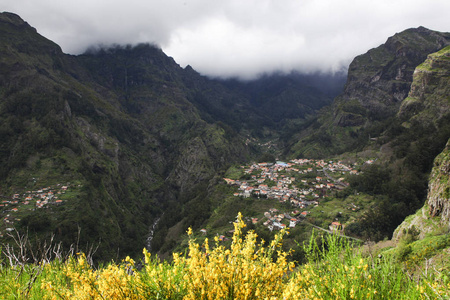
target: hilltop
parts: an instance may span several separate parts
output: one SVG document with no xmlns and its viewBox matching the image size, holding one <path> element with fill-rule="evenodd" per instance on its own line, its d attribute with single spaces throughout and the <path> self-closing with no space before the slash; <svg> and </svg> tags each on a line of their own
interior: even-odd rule
<svg viewBox="0 0 450 300">
<path fill-rule="evenodd" d="M 0 148 L 0 176 L 2 180 L 0 193 L 6 201 L 29 201 L 24 199 L 13 199 L 15 194 L 33 194 L 42 188 L 73 184 L 78 187 L 72 191 L 70 201 L 63 201 L 64 205 L 52 206 L 48 201 L 42 209 L 20 210 L 11 215 L 9 208 L 1 211 L 12 222 L 2 225 L 2 233 L 15 228 L 20 232 L 29 232 L 37 241 L 53 237 L 68 247 L 76 241 L 84 245 L 99 245 L 98 256 L 107 259 L 139 251 L 146 242 L 152 226 L 159 220 L 160 226 L 154 235 L 155 246 L 165 234 L 164 227 L 169 227 L 183 220 L 184 226 L 205 220 L 213 208 L 209 200 L 208 186 L 214 185 L 217 176 L 233 163 L 243 162 L 260 154 L 263 148 L 255 137 L 276 137 L 279 120 L 268 117 L 267 113 L 258 109 L 242 91 L 236 91 L 222 83 L 201 76 L 190 67 L 184 69 L 154 45 L 120 46 L 90 50 L 83 55 L 73 56 L 64 54 L 58 45 L 38 34 L 36 30 L 18 16 L 11 13 L 1 13 L 0 18 L 0 117 L 2 122 Z M 309 97 L 323 99 L 319 105 L 315 104 L 306 110 L 310 114 L 331 101 L 332 96 L 312 87 L 292 91 L 280 112 L 290 110 L 289 105 L 296 105 L 295 101 L 289 99 L 303 98 L 307 89 Z M 272 89 L 267 99 L 276 98 L 284 90 L 282 82 Z M 303 123 L 305 117 L 293 115 L 292 120 Z M 303 100 L 303 107 L 309 105 Z"/>
<path fill-rule="evenodd" d="M 387 39 L 386 43 L 355 58 L 349 68 L 344 87 L 342 75 L 310 74 L 266 75 L 253 82 L 211 80 L 202 76 L 190 67 L 182 68 L 155 45 L 116 46 L 90 49 L 78 56 L 64 54 L 58 45 L 38 34 L 36 30 L 14 13 L 1 13 L 0 18 L 0 112 L 1 125 L 0 158 L 0 190 L 4 203 L 1 212 L 4 222 L 0 228 L 6 243 L 9 232 L 28 232 L 35 243 L 53 238 L 69 248 L 75 242 L 86 247 L 99 247 L 95 258 L 104 260 L 136 254 L 144 245 L 163 256 L 186 246 L 186 229 L 191 225 L 195 232 L 205 228 L 210 235 L 227 233 L 238 211 L 242 211 L 247 219 L 260 219 L 253 226 L 262 237 L 273 236 L 265 222 L 289 225 L 301 208 L 308 212 L 303 225 L 297 226 L 287 247 L 294 245 L 294 240 L 307 240 L 311 225 L 327 230 L 331 225 L 356 238 L 378 240 L 389 238 L 400 223 L 424 204 L 427 194 L 428 178 L 435 158 L 443 149 L 450 135 L 448 92 L 448 49 L 450 35 L 419 27 L 405 30 Z M 301 173 L 285 169 L 266 170 L 281 177 L 268 178 L 268 188 L 251 185 L 248 180 L 262 180 L 260 169 L 244 173 L 260 163 L 276 163 L 276 158 L 295 164 L 300 159 L 310 159 L 311 172 Z M 223 178 L 241 181 L 240 190 L 226 184 Z M 54 194 L 63 186 L 69 187 L 67 192 L 58 198 Z M 265 217 L 270 209 L 276 209 L 281 213 Z M 335 165 L 341 165 L 340 174 L 332 174 Z M 306 201 L 310 208 L 300 207 Z"/>
<path fill-rule="evenodd" d="M 53 235 L 67 247 L 78 240 L 80 244 L 91 245 L 100 243 L 98 256 L 108 259 L 124 253 L 138 251 L 144 244 L 152 224 L 173 203 L 186 204 L 197 196 L 187 194 L 209 181 L 218 170 L 229 162 L 243 160 L 250 153 L 235 131 L 223 124 L 206 122 L 199 115 L 197 108 L 187 100 L 181 84 L 170 76 L 170 68 L 182 73 L 182 69 L 158 49 L 148 44 L 125 50 L 128 54 L 127 62 L 101 77 L 87 66 L 88 56 L 76 57 L 63 54 L 58 46 L 38 34 L 36 30 L 14 14 L 2 13 L 0 20 L 1 58 L 0 67 L 2 137 L 1 142 L 1 194 L 7 198 L 41 188 L 59 184 L 76 183 L 81 186 L 72 195 L 72 199 L 61 206 L 35 210 L 29 213 L 16 215 L 15 228 L 22 232 L 28 231 L 35 237 L 42 240 Z M 119 61 L 121 48 L 110 51 L 110 55 L 117 55 Z M 124 87 L 121 75 L 126 73 L 129 81 Z M 106 70 L 94 69 L 105 73 L 109 66 L 104 62 Z"/>
<path fill-rule="evenodd" d="M 68 55 L 14 13 L 0 13 L 0 217 L 0 236 L 2 245 L 1 294 L 40 298 L 57 296 L 103 298 L 109 296 L 201 298 L 208 291 L 214 297 L 219 293 L 231 295 L 295 297 L 361 298 L 376 299 L 396 295 L 410 299 L 448 297 L 449 222 L 450 64 L 450 35 L 421 27 L 408 29 L 387 39 L 386 43 L 355 58 L 349 68 L 345 87 L 340 75 L 271 74 L 251 82 L 210 80 L 189 67 L 182 68 L 154 44 L 92 48 L 78 56 Z M 159 254 L 152 260 L 150 252 Z"/>
</svg>

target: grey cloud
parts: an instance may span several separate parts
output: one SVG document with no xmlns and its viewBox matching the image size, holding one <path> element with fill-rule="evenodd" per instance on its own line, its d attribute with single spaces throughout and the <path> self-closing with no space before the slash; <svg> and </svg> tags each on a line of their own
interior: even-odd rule
<svg viewBox="0 0 450 300">
<path fill-rule="evenodd" d="M 91 45 L 102 44 L 134 44 L 142 42 L 154 43 L 161 46 L 164 51 L 183 66 L 188 64 L 204 75 L 223 77 L 232 76 L 251 78 L 259 74 L 274 71 L 288 72 L 294 69 L 303 72 L 321 71 L 325 72 L 336 71 L 346 67 L 353 57 L 379 45 L 396 32 L 412 27 L 424 26 L 434 30 L 449 31 L 448 13 L 450 9 L 450 2 L 446 0 L 397 0 L 361 1 L 345 0 L 230 0 L 226 1 L 204 0 L 95 0 L 80 0 L 76 1 L 60 0 L 3 0 L 2 9 L 18 14 L 38 30 L 43 35 L 59 44 L 66 53 L 79 54 Z"/>
</svg>

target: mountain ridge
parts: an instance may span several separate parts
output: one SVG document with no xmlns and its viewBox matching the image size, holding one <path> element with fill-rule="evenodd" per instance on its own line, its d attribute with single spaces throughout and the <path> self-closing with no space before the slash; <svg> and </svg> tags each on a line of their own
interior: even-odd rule
<svg viewBox="0 0 450 300">
<path fill-rule="evenodd" d="M 273 158 L 281 153 L 273 144 L 283 148 L 287 157 L 328 157 L 339 154 L 354 156 L 371 154 L 379 158 L 379 165 L 364 170 L 366 174 L 350 183 L 354 191 L 373 192 L 379 209 L 365 219 L 358 220 L 360 231 L 379 230 L 381 237 L 390 234 L 400 219 L 420 206 L 426 191 L 426 177 L 431 167 L 431 160 L 442 150 L 443 140 L 447 141 L 447 104 L 442 101 L 441 118 L 428 122 L 432 104 L 444 91 L 440 79 L 447 75 L 435 72 L 437 77 L 428 77 L 427 69 L 436 69 L 437 65 L 422 65 L 423 72 L 414 73 L 414 69 L 433 51 L 449 43 L 450 35 L 421 28 L 407 30 L 392 37 L 383 45 L 355 58 L 349 71 L 348 80 L 343 93 L 332 102 L 332 95 L 339 92 L 340 78 L 331 79 L 321 91 L 317 83 L 320 77 L 306 79 L 298 74 L 266 76 L 257 81 L 244 83 L 210 80 L 189 67 L 183 68 L 154 45 L 145 44 L 92 49 L 79 56 L 65 55 L 59 46 L 39 35 L 36 30 L 18 16 L 4 12 L 0 17 L 0 130 L 1 194 L 10 195 L 71 183 L 71 196 L 63 199 L 63 205 L 48 205 L 45 209 L 28 212 L 20 210 L 3 229 L 12 223 L 21 231 L 30 228 L 39 241 L 54 235 L 66 245 L 73 243 L 81 229 L 80 242 L 85 245 L 94 245 L 101 236 L 104 244 L 100 246 L 98 256 L 105 260 L 140 251 L 155 221 L 159 220 L 152 242 L 155 251 L 173 249 L 176 238 L 191 224 L 196 229 L 203 225 L 221 203 L 219 182 L 228 167 L 259 158 Z M 375 213 L 382 213 L 391 218 L 386 228 L 374 227 L 371 222 L 381 215 Z M 415 88 L 405 100 L 407 87 L 412 83 Z M 413 81 L 413 73 L 425 80 L 423 84 Z M 376 182 L 372 176 L 385 176 L 382 182 Z M 367 187 L 375 182 L 381 191 Z M 437 79 L 436 88 L 430 88 Z"/>
<path fill-rule="evenodd" d="M 91 244 L 100 237 L 108 241 L 98 254 L 105 258 L 114 257 L 118 248 L 122 251 L 139 251 L 139 247 L 132 248 L 134 244 L 144 243 L 148 229 L 153 221 L 170 202 L 178 198 L 177 193 L 185 193 L 203 181 L 207 181 L 225 163 L 246 155 L 245 145 L 237 140 L 229 143 L 235 133 L 225 137 L 225 131 L 215 124 L 209 125 L 198 117 L 195 107 L 182 97 L 160 97 L 157 114 L 172 122 L 159 122 L 155 120 L 134 117 L 128 114 L 126 105 L 128 100 L 102 82 L 93 81 L 95 74 L 80 63 L 79 58 L 63 54 L 55 44 L 40 36 L 16 15 L 6 14 L 5 25 L 1 27 L 2 44 L 1 73 L 2 97 L 1 108 L 3 124 L 2 141 L 2 172 L 5 183 L 2 189 L 8 191 L 33 177 L 38 179 L 36 185 L 63 183 L 58 180 L 79 181 L 83 187 L 78 192 L 78 199 L 56 209 L 57 213 L 35 212 L 15 224 L 19 227 L 42 228 L 35 225 L 43 218 L 49 227 L 36 232 L 42 237 L 53 231 L 57 238 L 68 244 L 76 240 L 73 236 L 78 231 L 77 226 L 83 228 L 81 242 Z M 200 154 L 182 150 L 186 143 L 197 149 L 204 149 Z M 210 163 L 212 154 L 223 158 L 220 164 Z M 158 90 L 163 96 L 172 92 L 161 85 Z M 54 173 L 50 176 L 44 167 L 51 167 Z M 220 141 L 211 140 L 207 132 L 217 137 Z M 184 126 L 194 126 L 187 135 Z M 93 216 L 103 210 L 100 219 Z M 179 140 L 178 144 L 172 143 L 173 139 Z M 130 85 L 139 84 L 130 80 Z M 152 46 L 145 49 L 153 51 Z M 14 27 L 9 23 L 12 18 Z"/>
<path fill-rule="evenodd" d="M 158 248 L 158 236 L 163 236 L 165 227 L 170 227 L 183 220 L 185 226 L 202 221 L 212 208 L 208 200 L 208 186 L 225 167 L 261 153 L 257 146 L 247 145 L 242 135 L 250 136 L 257 131 L 263 132 L 267 117 L 255 111 L 245 97 L 227 88 L 219 82 L 211 81 L 188 68 L 183 69 L 154 45 L 118 46 L 106 49 L 90 50 L 79 56 L 65 55 L 59 46 L 38 34 L 36 30 L 18 16 L 11 13 L 1 13 L 0 18 L 0 98 L 0 117 L 2 121 L 0 149 L 2 194 L 10 195 L 51 186 L 76 182 L 72 201 L 64 200 L 63 205 L 27 212 L 20 210 L 16 217 L 12 216 L 4 229 L 13 224 L 22 232 L 29 228 L 39 241 L 53 235 L 67 246 L 77 240 L 76 234 L 81 231 L 80 243 L 94 245 L 101 238 L 107 242 L 99 248 L 98 257 L 109 259 L 126 252 L 140 251 L 155 220 L 162 216 L 153 245 Z"/>
<path fill-rule="evenodd" d="M 292 147 L 291 154 L 296 155 L 336 155 L 359 147 L 360 149 L 368 145 L 370 138 L 378 135 L 389 126 L 390 122 L 385 120 L 394 118 L 399 109 L 402 102 L 407 96 L 412 82 L 415 68 L 426 59 L 427 55 L 437 51 L 450 44 L 450 34 L 433 31 L 422 27 L 405 30 L 387 39 L 386 43 L 370 50 L 364 54 L 357 56 L 350 65 L 346 84 L 343 93 L 335 98 L 331 106 L 324 108 L 312 126 L 320 129 L 311 131 L 312 134 L 303 135 Z M 308 132 L 308 128 L 304 132 Z"/>
</svg>

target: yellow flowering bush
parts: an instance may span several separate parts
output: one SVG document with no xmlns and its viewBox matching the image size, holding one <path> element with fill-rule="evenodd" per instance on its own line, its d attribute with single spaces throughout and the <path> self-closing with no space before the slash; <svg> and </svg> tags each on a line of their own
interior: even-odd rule
<svg viewBox="0 0 450 300">
<path fill-rule="evenodd" d="M 185 279 L 185 266 L 181 263 L 180 263 L 178 254 L 174 253 L 174 262 L 170 264 L 166 262 L 159 263 L 156 259 L 152 260 L 149 252 L 144 248 L 144 267 L 140 274 L 138 285 L 140 298 L 143 299 L 182 299 L 186 293 L 187 286 L 187 282 Z"/>
<path fill-rule="evenodd" d="M 393 258 L 375 258 L 365 257 L 351 245 L 349 241 L 337 235 L 326 235 L 320 239 L 313 236 L 309 244 L 303 245 L 307 263 L 296 267 L 287 259 L 289 254 L 281 249 L 282 240 L 287 231 L 280 231 L 268 245 L 258 244 L 256 232 L 250 231 L 243 237 L 244 223 L 240 214 L 238 221 L 234 224 L 235 230 L 230 247 L 222 246 L 217 238 L 212 243 L 207 239 L 200 245 L 192 238 L 192 229 L 188 230 L 189 238 L 189 247 L 187 255 L 173 254 L 173 262 L 161 262 L 154 258 L 145 249 L 142 263 L 136 263 L 128 257 L 120 263 L 111 263 L 105 266 L 95 268 L 89 264 L 84 253 L 64 261 L 55 261 L 43 264 L 6 267 L 0 263 L 0 299 L 172 299 L 357 299 L 449 299 L 450 284 L 445 268 L 441 272 L 425 274 L 410 278 Z"/>
<path fill-rule="evenodd" d="M 241 230 L 245 225 L 240 214 L 239 219 L 234 225 L 235 229 L 230 250 L 220 245 L 218 239 L 215 240 L 215 247 L 211 249 L 207 238 L 201 246 L 191 238 L 189 242 L 189 254 L 185 257 L 174 254 L 172 264 L 151 259 L 151 254 L 144 250 L 144 265 L 141 271 L 134 270 L 134 261 L 128 258 L 123 265 L 111 264 L 106 267 L 95 270 L 88 264 L 84 255 L 80 255 L 77 259 L 70 260 L 65 267 L 66 284 L 62 286 L 44 282 L 41 286 L 48 291 L 51 298 L 76 299 L 104 299 L 108 298 L 117 299 L 277 299 L 283 294 L 284 283 L 288 281 L 287 272 L 293 268 L 294 264 L 287 261 L 288 253 L 281 250 L 281 243 L 285 230 L 279 232 L 267 248 L 263 244 L 257 245 L 257 235 L 251 230 L 243 239 Z"/>
<path fill-rule="evenodd" d="M 185 266 L 185 279 L 188 283 L 188 290 L 184 299 L 267 299 L 279 297 L 282 293 L 287 272 L 294 267 L 293 263 L 288 263 L 286 258 L 288 254 L 280 249 L 282 239 L 285 231 L 278 233 L 267 249 L 263 244 L 257 245 L 256 240 L 257 236 L 252 230 L 242 240 L 242 229 L 245 225 L 242 221 L 242 217 L 239 213 L 239 221 L 234 224 L 234 233 L 230 249 L 220 246 L 217 237 L 215 241 L 215 247 L 210 249 L 208 238 L 203 244 L 202 250 L 192 239 L 189 243 L 189 256 L 185 258 L 176 258 L 175 266 L 180 264 Z M 274 261 L 273 257 L 274 253 L 278 254 Z"/>
<path fill-rule="evenodd" d="M 127 257 L 122 265 L 110 264 L 106 267 L 95 270 L 89 265 L 84 254 L 80 254 L 76 260 L 72 258 L 63 266 L 63 270 L 65 281 L 55 285 L 56 282 L 44 281 L 41 287 L 49 292 L 50 298 L 54 299 L 58 298 L 65 299 L 138 299 L 136 285 L 139 279 L 138 273 L 130 274 L 134 265 L 134 261 Z"/>
</svg>

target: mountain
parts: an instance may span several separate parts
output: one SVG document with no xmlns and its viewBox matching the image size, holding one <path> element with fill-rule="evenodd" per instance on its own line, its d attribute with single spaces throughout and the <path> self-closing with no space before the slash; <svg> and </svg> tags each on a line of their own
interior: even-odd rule
<svg viewBox="0 0 450 300">
<path fill-rule="evenodd" d="M 357 101 L 362 112 L 361 117 L 367 117 L 371 122 L 389 117 L 397 112 L 400 104 L 407 97 L 412 81 L 415 68 L 425 60 L 428 54 L 438 51 L 450 43 L 450 35 L 429 30 L 423 27 L 406 30 L 389 38 L 386 43 L 355 58 L 350 65 L 346 87 L 335 108 L 334 124 L 342 127 L 363 125 L 362 119 L 358 121 L 358 108 L 353 112 L 351 107 L 345 106 Z"/>
<path fill-rule="evenodd" d="M 403 119 L 423 123 L 432 121 L 438 124 L 444 122 L 449 124 L 450 106 L 450 45 L 440 51 L 429 55 L 425 62 L 418 66 L 414 74 L 414 80 L 409 94 L 402 104 L 398 115 Z M 394 238 L 400 239 L 404 232 L 410 231 L 413 225 L 423 239 L 427 233 L 440 229 L 444 231 L 448 229 L 450 218 L 450 185 L 449 181 L 450 175 L 450 140 L 448 140 L 444 149 L 434 160 L 433 167 L 429 178 L 427 200 L 423 208 L 418 211 L 414 216 L 400 225 L 394 234 Z M 450 136 L 450 130 L 447 128 L 446 137 Z M 438 132 L 441 128 L 438 127 L 434 129 Z"/>
<path fill-rule="evenodd" d="M 332 155 L 350 161 L 372 159 L 377 164 L 361 166 L 361 175 L 349 178 L 350 188 L 335 197 L 347 197 L 347 192 L 369 196 L 373 201 L 372 209 L 345 228 L 348 234 L 379 239 L 389 236 L 405 217 L 424 204 L 432 161 L 442 150 L 450 135 L 448 92 L 448 48 L 450 35 L 419 27 L 396 34 L 383 45 L 355 58 L 350 66 L 344 90 L 342 75 L 271 74 L 249 82 L 214 80 L 202 76 L 190 67 L 182 68 L 156 46 L 147 44 L 90 49 L 80 56 L 64 55 L 59 46 L 39 34 L 16 14 L 1 13 L 0 21 L 0 195 L 3 199 L 0 209 L 4 222 L 0 228 L 4 241 L 16 229 L 20 235 L 28 231 L 31 242 L 36 245 L 52 238 L 66 247 L 98 249 L 95 257 L 104 260 L 135 254 L 146 246 L 159 253 L 167 253 L 177 245 L 189 225 L 196 229 L 210 222 L 226 226 L 228 219 L 216 213 L 245 208 L 243 202 L 224 202 L 224 192 L 229 191 L 220 181 L 237 166 L 260 158 L 266 160 L 282 154 L 292 158 L 307 157 L 328 158 Z"/>
<path fill-rule="evenodd" d="M 441 217 L 441 223 L 448 226 L 450 219 L 450 185 L 449 181 L 450 175 L 450 139 L 444 150 L 435 160 L 435 165 L 431 174 L 427 203 L 430 208 L 428 213 L 433 217 Z"/>
<path fill-rule="evenodd" d="M 450 45 L 437 52 L 430 54 L 422 64 L 418 65 L 413 73 L 413 79 L 408 96 L 403 100 L 395 117 L 391 118 L 391 123 L 371 147 L 380 147 L 378 154 L 373 153 L 380 161 L 377 172 L 364 175 L 354 182 L 354 187 L 361 191 L 367 190 L 368 186 L 373 186 L 381 183 L 375 194 L 387 196 L 384 200 L 380 198 L 378 208 L 370 215 L 366 215 L 359 225 L 359 230 L 365 227 L 368 231 L 378 227 L 377 231 L 382 231 L 381 227 L 390 229 L 385 232 L 386 236 L 408 215 L 415 212 L 427 201 L 427 208 L 422 209 L 417 215 L 428 214 L 432 216 L 442 215 L 445 223 L 447 216 L 448 193 L 446 193 L 448 173 L 446 169 L 446 156 L 450 134 L 450 99 L 449 95 L 450 73 Z M 362 184 L 362 179 L 368 180 Z M 379 167 L 383 165 L 383 172 Z M 375 166 L 370 171 L 376 170 Z M 394 237 L 399 235 L 395 232 Z"/>
<path fill-rule="evenodd" d="M 450 47 L 447 47 L 435 53 L 429 54 L 426 60 L 415 69 L 413 76 L 413 81 L 407 98 L 402 102 L 398 112 L 398 117 L 403 120 L 411 119 L 420 122 L 429 122 L 430 120 L 437 121 L 449 114 L 450 104 L 450 89 L 449 85 L 450 69 L 450 65 L 448 59 L 450 55 Z"/>
<path fill-rule="evenodd" d="M 450 34 L 433 31 L 422 27 L 405 30 L 387 39 L 385 44 L 370 50 L 366 53 L 356 57 L 349 66 L 347 80 L 343 93 L 334 100 L 333 104 L 322 112 L 308 130 L 303 131 L 292 140 L 293 145 L 288 151 L 297 156 L 320 156 L 337 154 L 358 149 L 362 149 L 369 144 L 371 138 L 376 138 L 390 126 L 398 111 L 402 102 L 407 96 L 410 89 L 415 68 L 426 59 L 427 55 L 437 51 L 450 44 Z"/>
<path fill-rule="evenodd" d="M 249 84 L 253 88 L 272 81 L 273 85 L 257 95 L 267 103 L 255 102 L 255 93 L 249 93 L 247 88 L 233 86 L 221 81 L 208 79 L 189 67 L 183 68 L 154 45 L 120 46 L 88 49 L 85 54 L 76 56 L 64 54 L 59 46 L 42 36 L 18 16 L 12 13 L 0 13 L 0 117 L 1 121 L 0 162 L 1 193 L 6 205 L 1 211 L 8 220 L 1 228 L 3 235 L 14 228 L 23 233 L 28 230 L 36 243 L 52 236 L 67 247 L 78 240 L 79 246 L 92 247 L 99 245 L 97 256 L 107 259 L 139 251 L 144 246 L 153 225 L 159 222 L 157 229 L 152 236 L 152 247 L 157 249 L 163 245 L 167 229 L 177 224 L 199 226 L 213 208 L 209 187 L 216 183 L 218 176 L 231 164 L 245 161 L 265 151 L 254 137 L 275 138 L 280 136 L 279 124 L 281 116 L 295 108 L 296 113 L 288 117 L 300 122 L 331 101 L 331 95 L 340 88 L 335 83 L 314 85 L 314 78 L 303 77 L 289 83 L 290 90 L 284 88 L 282 80 L 270 76 Z M 274 106 L 278 113 L 277 118 L 270 114 Z M 300 113 L 304 108 L 308 113 Z"/>
<path fill-rule="evenodd" d="M 1 138 L 0 153 L 2 186 L 1 193 L 5 196 L 14 194 L 38 196 L 34 191 L 70 185 L 72 197 L 66 197 L 61 205 L 52 205 L 45 209 L 34 209 L 29 212 L 19 204 L 19 215 L 10 215 L 8 229 L 13 225 L 24 233 L 26 229 L 41 239 L 52 234 L 67 245 L 79 239 L 79 243 L 93 245 L 101 241 L 98 256 L 108 259 L 120 255 L 118 251 L 129 253 L 142 249 L 151 225 L 169 207 L 184 207 L 201 195 L 190 192 L 208 183 L 221 168 L 232 162 L 244 160 L 249 152 L 235 131 L 224 124 L 202 120 L 198 109 L 188 99 L 188 94 L 182 80 L 185 71 L 158 49 L 147 44 L 132 48 L 118 48 L 78 57 L 63 54 L 59 46 L 41 36 L 18 16 L 10 13 L 2 13 L 0 19 L 0 98 Z"/>
</svg>

